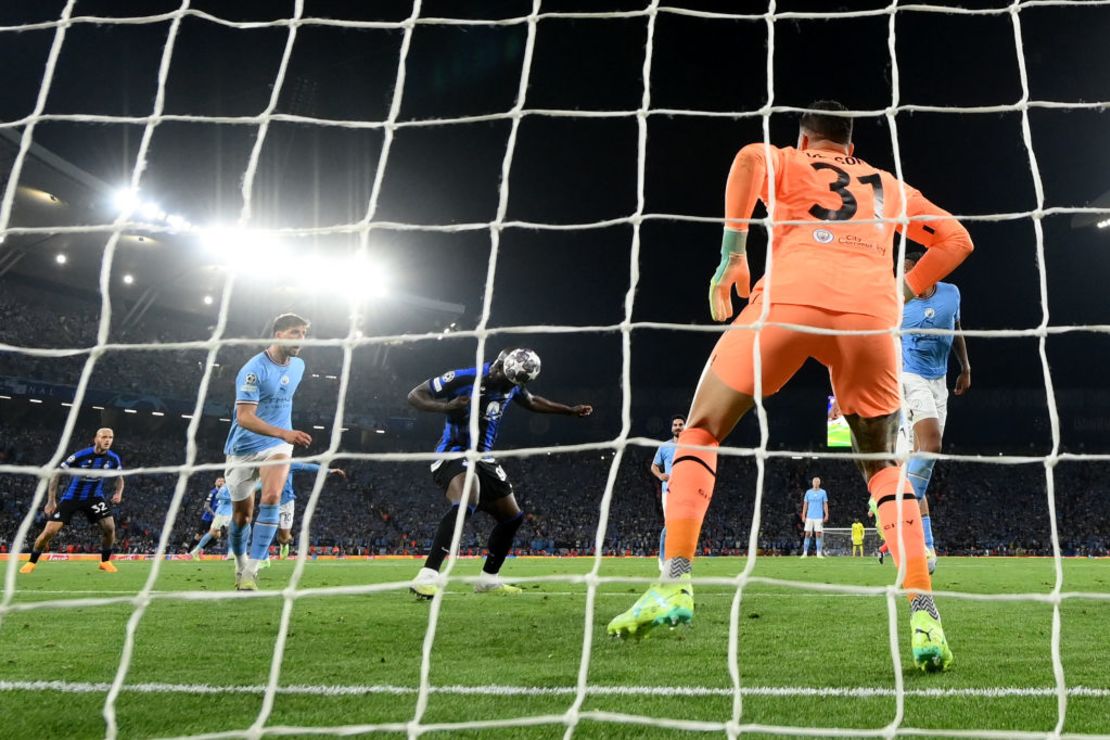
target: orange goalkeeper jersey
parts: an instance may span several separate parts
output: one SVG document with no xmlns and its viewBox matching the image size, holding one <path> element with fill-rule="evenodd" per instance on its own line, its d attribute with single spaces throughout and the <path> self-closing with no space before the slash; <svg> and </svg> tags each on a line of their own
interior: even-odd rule
<svg viewBox="0 0 1110 740">
<path fill-rule="evenodd" d="M 751 217 L 757 196 L 766 204 L 769 199 L 766 155 L 769 150 L 773 165 L 775 188 L 769 290 L 771 303 L 810 305 L 837 312 L 865 314 L 888 320 L 893 327 L 900 323 L 902 300 L 893 272 L 895 252 L 894 233 L 903 226 L 895 223 L 860 223 L 870 219 L 900 217 L 904 197 L 906 216 L 943 216 L 943 220 L 911 221 L 906 236 L 929 249 L 906 280 L 918 296 L 954 269 L 972 250 L 971 238 L 961 224 L 909 185 L 902 186 L 894 176 L 840 150 L 779 148 L 757 143 L 743 147 L 733 162 L 726 189 L 726 228 L 745 232 L 749 226 L 732 221 Z M 756 284 L 751 295 L 752 302 L 768 290 L 766 273 Z M 821 222 L 798 225 L 778 224 L 782 221 Z"/>
</svg>

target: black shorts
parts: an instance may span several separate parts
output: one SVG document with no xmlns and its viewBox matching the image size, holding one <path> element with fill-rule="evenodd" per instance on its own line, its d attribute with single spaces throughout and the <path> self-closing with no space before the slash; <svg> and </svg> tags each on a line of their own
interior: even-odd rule
<svg viewBox="0 0 1110 740">
<path fill-rule="evenodd" d="M 202 535 L 209 532 L 212 526 L 212 520 L 208 520 L 206 521 L 202 519 L 198 524 L 198 528 L 197 533 Z"/>
<path fill-rule="evenodd" d="M 47 521 L 60 522 L 69 525 L 75 513 L 80 512 L 85 515 L 90 524 L 96 523 L 103 519 L 112 518 L 113 513 L 107 501 L 101 498 L 92 498 L 82 501 L 72 499 L 60 501 L 57 508 Z"/>
<path fill-rule="evenodd" d="M 495 461 L 478 460 L 475 474 L 479 485 L 479 503 L 490 502 L 504 498 L 513 494 L 513 488 L 503 468 Z M 440 462 L 432 471 L 434 483 L 446 492 L 452 480 L 458 475 L 466 472 L 468 462 L 463 459 L 454 459 Z"/>
</svg>

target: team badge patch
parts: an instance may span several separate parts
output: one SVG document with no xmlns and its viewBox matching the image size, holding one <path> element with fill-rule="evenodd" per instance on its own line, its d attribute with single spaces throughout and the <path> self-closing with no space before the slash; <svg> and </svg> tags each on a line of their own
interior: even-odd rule
<svg viewBox="0 0 1110 740">
<path fill-rule="evenodd" d="M 287 375 L 283 375 L 280 380 L 281 385 L 285 386 L 289 384 L 290 380 L 289 376 Z"/>
<path fill-rule="evenodd" d="M 936 313 L 935 309 L 929 306 L 924 312 L 924 316 L 929 319 L 935 318 Z"/>
<path fill-rule="evenodd" d="M 449 371 L 443 375 L 442 379 L 445 384 L 453 381 L 455 377 L 455 371 Z"/>
<path fill-rule="evenodd" d="M 245 384 L 250 385 L 255 385 L 257 382 L 257 378 L 256 374 L 252 373 L 247 373 L 245 380 Z"/>
<path fill-rule="evenodd" d="M 827 244 L 833 241 L 834 235 L 829 230 L 820 228 L 814 230 L 813 235 L 814 240 L 822 244 Z"/>
</svg>

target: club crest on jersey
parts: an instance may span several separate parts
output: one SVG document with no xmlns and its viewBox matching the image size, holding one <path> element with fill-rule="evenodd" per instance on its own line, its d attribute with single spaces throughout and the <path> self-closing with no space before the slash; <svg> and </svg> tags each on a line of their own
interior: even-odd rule
<svg viewBox="0 0 1110 740">
<path fill-rule="evenodd" d="M 925 309 L 924 314 L 925 318 L 930 319 L 934 318 L 936 314 L 935 308 L 929 307 Z"/>
<path fill-rule="evenodd" d="M 823 244 L 827 244 L 833 241 L 834 235 L 828 229 L 819 228 L 814 230 L 813 237 L 816 242 Z"/>
<path fill-rule="evenodd" d="M 288 375 L 283 375 L 280 380 L 280 384 L 284 386 L 288 385 L 290 381 L 290 379 Z"/>
</svg>

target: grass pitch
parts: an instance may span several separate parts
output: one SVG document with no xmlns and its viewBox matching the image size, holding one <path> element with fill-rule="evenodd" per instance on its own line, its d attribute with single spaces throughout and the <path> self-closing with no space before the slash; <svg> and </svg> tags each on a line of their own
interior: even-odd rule
<svg viewBox="0 0 1110 740">
<path fill-rule="evenodd" d="M 121 738 L 179 736 L 247 729 L 259 715 L 283 605 L 281 597 L 188 602 L 159 597 L 162 592 L 227 590 L 233 576 L 229 562 L 164 561 L 155 596 L 139 626 L 132 665 L 117 705 Z M 741 723 L 873 729 L 887 725 L 895 716 L 894 671 L 889 651 L 885 595 L 848 595 L 751 584 L 743 593 L 739 648 L 743 701 Z M 561 715 L 573 704 L 581 654 L 586 600 L 584 584 L 524 583 L 525 593 L 516 597 L 473 594 L 464 584 L 452 585 L 443 601 L 430 670 L 432 692 L 422 724 Z M 430 605 L 401 590 L 359 595 L 313 595 L 296 600 L 276 700 L 267 726 L 321 727 L 409 722 L 416 712 L 422 648 Z M 1051 653 L 1051 604 L 937 598 L 957 663 L 946 675 L 924 675 L 911 669 L 906 607 L 898 600 L 899 635 L 907 693 L 903 726 L 938 730 L 1053 731 L 1058 718 Z M 0 735 L 11 737 L 104 737 L 102 707 L 119 663 L 131 603 L 6 613 L 0 628 Z M 597 598 L 585 712 L 597 711 L 714 723 L 729 721 L 733 707 L 727 663 L 729 613 L 733 588 L 698 586 L 695 622 L 689 629 L 659 630 L 643 641 L 616 642 L 605 635 L 607 620 L 633 603 L 641 585 L 602 585 Z M 1061 657 L 1069 691 L 1064 732 L 1110 733 L 1110 668 L 1106 660 L 1110 600 L 1068 599 L 1061 606 Z M 121 561 L 118 574 L 99 573 L 94 562 L 43 562 L 34 574 L 18 577 L 15 604 L 69 598 L 125 597 L 140 590 L 151 564 Z M 1055 581 L 1052 559 L 941 559 L 935 588 L 974 593 L 1049 593 Z M 835 584 L 886 585 L 895 571 L 870 559 L 761 558 L 754 571 L 757 576 Z M 416 573 L 419 561 L 309 561 L 301 586 L 308 588 L 402 581 Z M 690 737 L 700 733 L 585 718 L 574 735 L 587 738 Z M 1065 560 L 1064 592 L 1110 592 L 1110 560 Z M 588 572 L 588 559 L 510 559 L 504 575 L 523 578 Z M 440 737 L 560 738 L 567 727 L 551 722 L 528 727 L 442 730 Z M 653 559 L 606 559 L 601 574 L 651 577 L 657 570 Z M 696 576 L 733 576 L 743 568 L 743 559 L 706 558 L 697 562 Z M 262 577 L 262 588 L 279 590 L 292 572 L 292 562 L 276 562 Z M 476 576 L 481 561 L 460 561 L 455 574 Z"/>
</svg>

